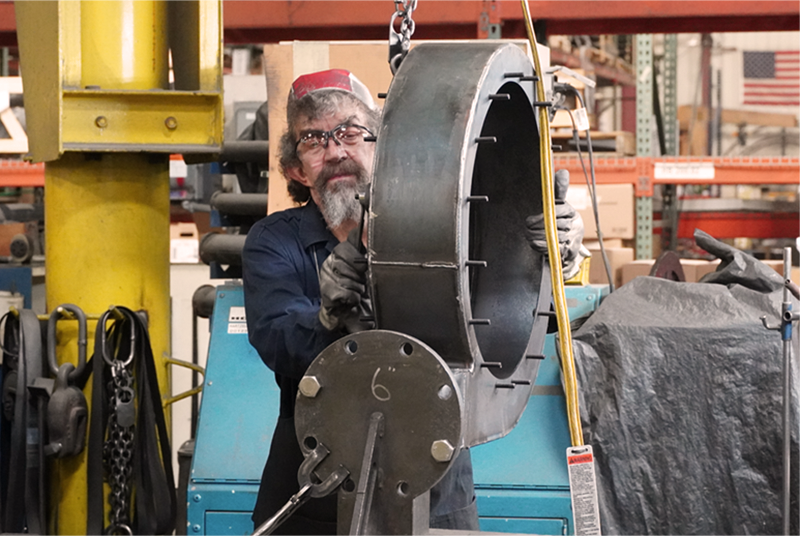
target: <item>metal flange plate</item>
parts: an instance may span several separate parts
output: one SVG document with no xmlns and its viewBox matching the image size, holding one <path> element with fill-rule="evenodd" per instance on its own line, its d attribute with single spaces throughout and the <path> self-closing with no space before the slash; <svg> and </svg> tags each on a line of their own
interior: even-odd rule
<svg viewBox="0 0 800 536">
<path fill-rule="evenodd" d="M 449 368 L 431 348 L 418 340 L 402 334 L 383 330 L 375 330 L 354 334 L 337 341 L 322 352 L 311 365 L 301 383 L 296 403 L 295 424 L 300 446 L 306 456 L 320 442 L 330 450 L 330 455 L 323 460 L 316 473 L 323 480 L 342 464 L 349 470 L 354 481 L 358 478 L 372 413 L 380 412 L 384 418 L 384 430 L 377 442 L 377 463 L 381 471 L 379 486 L 388 491 L 383 500 L 404 503 L 425 492 L 441 478 L 455 459 L 461 442 L 463 401 Z"/>
</svg>

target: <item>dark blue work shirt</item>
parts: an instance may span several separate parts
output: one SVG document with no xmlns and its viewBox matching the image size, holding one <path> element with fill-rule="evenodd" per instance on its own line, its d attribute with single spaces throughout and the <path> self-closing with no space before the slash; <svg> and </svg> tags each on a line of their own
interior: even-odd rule
<svg viewBox="0 0 800 536">
<path fill-rule="evenodd" d="M 307 205 L 275 213 L 257 222 L 249 231 L 242 254 L 244 295 L 249 340 L 267 366 L 274 371 L 281 393 L 280 416 L 293 417 L 298 383 L 311 363 L 321 351 L 345 334 L 339 331 L 329 332 L 318 319 L 320 304 L 319 269 L 324 261 L 339 242 L 329 230 L 317 206 L 310 200 Z"/>
</svg>

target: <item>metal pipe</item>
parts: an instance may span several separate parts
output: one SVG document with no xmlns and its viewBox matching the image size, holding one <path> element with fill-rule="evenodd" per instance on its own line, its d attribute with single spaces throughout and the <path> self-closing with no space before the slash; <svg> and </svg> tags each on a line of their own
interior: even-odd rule
<svg viewBox="0 0 800 536">
<path fill-rule="evenodd" d="M 716 155 L 718 156 L 722 155 L 722 113 L 723 109 L 722 98 L 722 73 L 720 68 L 717 71 L 716 89 L 717 105 L 714 122 L 714 131 L 716 138 L 716 142 L 717 150 Z"/>
<path fill-rule="evenodd" d="M 785 285 L 783 291 L 782 318 L 783 367 L 783 503 L 782 508 L 783 534 L 790 534 L 790 512 L 791 448 L 791 349 L 792 329 L 791 300 L 789 287 Z M 785 247 L 783 253 L 784 259 L 784 279 L 789 280 L 791 276 L 791 247 Z M 786 312 L 790 313 L 787 318 Z"/>
<path fill-rule="evenodd" d="M 222 162 L 253 162 L 265 164 L 269 163 L 269 141 L 265 140 L 256 140 L 252 141 L 227 141 L 223 144 L 219 160 Z"/>
<path fill-rule="evenodd" d="M 97 86 L 103 89 L 169 89 L 168 76 L 167 1 L 144 2 L 133 0 L 102 1 L 82 0 L 80 18 L 81 53 L 80 62 L 82 87 Z"/>
<path fill-rule="evenodd" d="M 210 202 L 211 207 L 225 214 L 237 215 L 260 216 L 266 216 L 268 198 L 268 194 L 250 193 L 237 194 L 218 192 L 213 193 Z"/>
<path fill-rule="evenodd" d="M 242 264 L 241 257 L 241 253 L 245 243 L 246 235 L 230 235 L 219 233 L 207 233 L 201 240 L 199 246 L 199 252 L 201 260 L 207 264 L 214 262 L 221 264 L 234 265 L 238 266 Z"/>
</svg>

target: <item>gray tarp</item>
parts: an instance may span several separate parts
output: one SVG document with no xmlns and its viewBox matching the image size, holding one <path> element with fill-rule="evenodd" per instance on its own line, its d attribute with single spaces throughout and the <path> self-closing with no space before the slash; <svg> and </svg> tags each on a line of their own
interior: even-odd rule
<svg viewBox="0 0 800 536">
<path fill-rule="evenodd" d="M 637 278 L 609 296 L 590 319 L 573 335 L 585 442 L 595 448 L 603 534 L 779 534 L 782 530 L 782 345 L 779 332 L 765 330 L 759 318 L 765 314 L 772 324 L 779 324 L 784 278 L 757 260 L 698 231 L 694 234 L 697 244 L 723 260 L 717 272 L 706 275 L 701 283 L 682 283 L 647 277 Z M 797 418 L 793 417 L 793 532 L 797 531 Z M 795 394 L 798 367 L 793 365 Z"/>
</svg>

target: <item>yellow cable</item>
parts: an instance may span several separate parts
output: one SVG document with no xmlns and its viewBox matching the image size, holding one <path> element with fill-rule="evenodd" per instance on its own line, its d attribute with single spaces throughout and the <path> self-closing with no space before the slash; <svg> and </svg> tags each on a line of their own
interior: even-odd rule
<svg viewBox="0 0 800 536">
<path fill-rule="evenodd" d="M 571 333 L 564 290 L 563 276 L 556 229 L 555 202 L 554 196 L 551 141 L 548 110 L 544 107 L 539 107 L 540 133 L 540 150 L 541 172 L 544 218 L 553 296 L 557 320 L 562 369 L 564 378 L 567 412 L 572 446 L 583 446 L 583 440 L 579 409 L 577 382 L 575 370 Z M 544 73 L 541 68 L 534 31 L 531 21 L 527 0 L 521 1 L 527 32 L 534 60 L 535 70 L 539 80 L 536 84 L 536 100 L 543 103 L 546 99 L 544 88 Z"/>
</svg>

